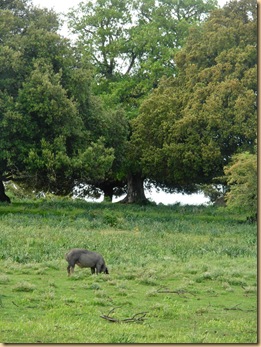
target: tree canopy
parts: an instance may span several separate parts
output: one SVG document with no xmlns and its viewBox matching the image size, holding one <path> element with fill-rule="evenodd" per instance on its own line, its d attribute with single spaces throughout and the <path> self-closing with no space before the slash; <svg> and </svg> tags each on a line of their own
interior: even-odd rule
<svg viewBox="0 0 261 347">
<path fill-rule="evenodd" d="M 247 150 L 253 152 L 256 137 L 257 119 L 257 107 L 256 103 L 257 89 L 257 54 L 256 49 L 257 39 L 256 2 L 251 0 L 231 1 L 222 9 L 213 11 L 207 21 L 200 26 L 195 26 L 191 29 L 185 46 L 175 57 L 178 69 L 178 75 L 168 78 L 162 79 L 159 86 L 142 104 L 139 115 L 133 122 L 132 144 L 141 167 L 144 176 L 164 186 L 183 191 L 192 191 L 197 189 L 197 184 L 204 183 L 211 183 L 213 179 L 223 175 L 223 167 L 229 163 L 233 154 Z"/>
<path fill-rule="evenodd" d="M 127 183 L 128 193 L 126 201 L 133 202 L 146 201 L 143 188 L 144 179 L 168 190 L 191 192 L 197 190 L 200 184 L 222 183 L 223 170 L 240 157 L 240 153 L 254 154 L 257 123 L 256 107 L 257 87 L 257 15 L 256 2 L 252 0 L 229 1 L 223 8 L 217 9 L 215 0 L 137 0 L 130 2 L 123 0 L 98 0 L 94 2 L 83 2 L 68 13 L 68 24 L 77 37 L 73 42 L 57 33 L 60 25 L 59 17 L 55 12 L 33 6 L 29 0 L 13 0 L 0 3 L 0 180 L 11 178 L 19 180 L 32 189 L 48 191 L 62 195 L 71 193 L 75 184 L 89 184 L 93 189 L 100 188 L 111 198 L 116 188 L 122 189 Z M 3 193 L 3 185 L 0 183 L 0 200 L 8 200 Z"/>
<path fill-rule="evenodd" d="M 216 5 L 216 1 L 212 0 L 204 1 L 200 0 L 194 1 L 150 1 L 136 0 L 131 2 L 115 0 L 99 0 L 95 2 L 83 2 L 69 13 L 69 22 L 73 32 L 78 35 L 77 46 L 84 58 L 92 62 L 94 69 L 94 90 L 96 94 L 102 97 L 108 110 L 112 110 L 121 107 L 125 113 L 125 119 L 130 120 L 136 117 L 139 112 L 139 107 L 153 89 L 156 88 L 162 76 L 173 76 L 177 71 L 174 55 L 184 43 L 188 33 L 188 28 L 195 23 L 200 23 Z M 136 150 L 127 138 L 123 147 L 125 151 L 121 154 L 122 161 L 118 161 L 117 171 L 112 172 L 110 181 L 112 186 L 128 182 L 128 193 L 133 190 L 133 200 L 130 196 L 130 201 L 144 200 L 143 179 L 140 174 L 140 166 L 134 155 Z M 136 190 L 135 185 L 140 188 L 140 193 Z M 130 135 L 132 131 L 130 122 Z M 131 181 L 134 185 L 130 186 Z"/>
<path fill-rule="evenodd" d="M 67 194 L 71 192 L 76 180 L 86 181 L 103 178 L 110 169 L 114 159 L 114 149 L 106 145 L 104 134 L 105 113 L 97 98 L 92 95 L 90 84 L 92 79 L 89 68 L 82 63 L 69 41 L 58 34 L 59 22 L 57 15 L 51 11 L 34 7 L 28 2 L 18 0 L 1 4 L 1 12 L 0 73 L 1 77 L 0 88 L 0 130 L 1 134 L 0 145 L 1 178 L 10 178 L 23 181 L 26 185 L 38 190 L 48 190 L 57 194 Z"/>
<path fill-rule="evenodd" d="M 132 1 L 122 0 L 98 0 L 94 2 L 82 2 L 68 14 L 70 27 L 78 37 L 77 42 L 84 57 L 92 62 L 95 69 L 96 93 L 103 96 L 108 106 L 122 105 L 127 112 L 128 119 L 137 116 L 140 103 L 157 84 L 163 75 L 172 76 L 175 71 L 174 55 L 184 43 L 188 33 L 188 29 L 193 23 L 202 21 L 210 11 L 214 9 L 217 3 L 215 0 L 178 1 L 174 0 L 136 0 Z"/>
</svg>

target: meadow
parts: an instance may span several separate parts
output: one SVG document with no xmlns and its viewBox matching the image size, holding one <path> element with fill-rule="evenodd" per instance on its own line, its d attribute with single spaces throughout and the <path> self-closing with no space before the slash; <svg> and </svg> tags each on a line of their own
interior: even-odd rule
<svg viewBox="0 0 261 347">
<path fill-rule="evenodd" d="M 19 200 L 14 198 L 12 205 L 0 204 L 0 266 L 0 306 L 1 310 L 0 341 L 4 343 L 243 343 L 257 343 L 257 226 L 246 222 L 245 216 L 236 211 L 231 211 L 223 207 L 206 206 L 154 205 L 138 206 L 103 203 L 88 203 L 80 200 L 58 199 Z M 74 276 L 68 277 L 64 255 L 72 247 L 85 248 L 102 253 L 111 274 L 91 275 L 90 269 L 75 268 Z"/>
</svg>

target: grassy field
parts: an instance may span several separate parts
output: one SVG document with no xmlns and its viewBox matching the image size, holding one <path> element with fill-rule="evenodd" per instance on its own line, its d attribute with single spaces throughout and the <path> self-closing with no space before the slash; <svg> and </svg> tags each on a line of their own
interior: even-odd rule
<svg viewBox="0 0 261 347">
<path fill-rule="evenodd" d="M 1 342 L 8 343 L 257 343 L 257 224 L 247 224 L 243 215 L 211 206 L 135 206 L 104 203 L 100 204 L 54 199 L 44 200 L 16 200 L 10 205 L 0 204 L 0 262 L 1 266 L 0 283 L 1 314 L 0 327 Z M 67 250 L 74 247 L 82 247 L 102 253 L 111 274 L 91 275 L 90 269 L 76 268 L 73 276 L 67 277 L 65 254 Z M 109 317 L 116 322 L 109 321 Z"/>
</svg>

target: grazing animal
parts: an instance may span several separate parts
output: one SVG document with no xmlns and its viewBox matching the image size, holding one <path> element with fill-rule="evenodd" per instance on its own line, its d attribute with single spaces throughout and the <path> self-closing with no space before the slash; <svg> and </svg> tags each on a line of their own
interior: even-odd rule
<svg viewBox="0 0 261 347">
<path fill-rule="evenodd" d="M 68 264 L 67 271 L 69 277 L 72 273 L 73 275 L 75 265 L 77 265 L 82 268 L 89 267 L 91 268 L 91 273 L 94 274 L 96 269 L 96 274 L 103 272 L 103 273 L 108 274 L 109 274 L 108 269 L 105 264 L 104 258 L 103 258 L 101 254 L 91 251 L 83 249 L 75 248 L 71 249 L 65 256 L 66 261 L 67 259 Z"/>
</svg>

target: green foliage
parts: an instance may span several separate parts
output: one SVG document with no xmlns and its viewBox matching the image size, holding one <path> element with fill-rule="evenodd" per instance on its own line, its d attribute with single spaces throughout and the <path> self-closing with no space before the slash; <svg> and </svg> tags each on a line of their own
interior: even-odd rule
<svg viewBox="0 0 261 347">
<path fill-rule="evenodd" d="M 200 26 L 192 27 L 184 48 L 174 57 L 178 67 L 178 74 L 174 77 L 162 79 L 159 86 L 142 104 L 139 115 L 133 122 L 132 146 L 136 149 L 136 161 L 139 161 L 145 177 L 172 188 L 190 191 L 198 188 L 194 185 L 212 183 L 213 178 L 223 176 L 223 166 L 228 163 L 234 153 L 253 150 L 256 137 L 257 117 L 256 97 L 257 93 L 256 76 L 257 63 L 256 48 L 257 37 L 256 18 L 256 2 L 248 0 L 228 3 L 223 9 L 213 11 L 207 20 Z"/>
<path fill-rule="evenodd" d="M 188 33 L 188 29 L 192 23 L 202 21 L 207 14 L 216 7 L 216 1 L 209 0 L 204 2 L 200 0 L 192 1 L 151 1 L 136 0 L 131 2 L 124 0 L 100 0 L 95 2 L 82 3 L 68 13 L 69 23 L 73 33 L 78 35 L 78 43 L 83 55 L 90 58 L 96 70 L 96 77 L 97 81 L 96 92 L 104 98 L 107 106 L 112 108 L 120 104 L 126 109 L 129 117 L 135 117 L 140 103 L 157 84 L 162 75 L 173 75 L 175 68 L 173 57 L 174 52 L 182 46 Z"/>
<path fill-rule="evenodd" d="M 2 342 L 7 343 L 87 343 L 118 343 L 122 342 L 143 343 L 257 343 L 257 272 L 256 268 L 257 246 L 256 225 L 245 223 L 243 215 L 227 209 L 210 206 L 143 206 L 112 204 L 95 204 L 77 200 L 51 198 L 38 200 L 16 200 L 9 206 L 0 205 L 0 226 L 2 231 L 0 243 L 1 265 L 2 272 L 0 277 L 2 318 L 0 323 Z M 110 275 L 91 275 L 90 270 L 76 267 L 74 275 L 67 278 L 65 254 L 71 247 L 81 247 L 95 250 L 103 254 L 110 271 Z M 129 318 L 140 312 L 147 312 L 144 322 L 112 323 L 100 318 L 110 312 L 111 317 L 122 319 Z"/>
<path fill-rule="evenodd" d="M 59 25 L 58 16 L 54 12 L 34 7 L 22 0 L 1 5 L 1 15 L 0 74 L 1 78 L 0 87 L 0 129 L 1 133 L 0 146 L 0 177 L 7 176 L 15 180 L 20 180 L 28 187 L 38 190 L 51 191 L 52 193 L 64 195 L 71 193 L 76 180 L 86 180 L 103 179 L 105 175 L 111 168 L 114 159 L 111 138 L 111 129 L 118 120 L 104 126 L 109 118 L 102 108 L 98 99 L 91 94 L 91 74 L 89 64 L 80 61 L 79 56 L 68 40 L 58 34 Z M 120 136 L 122 129 L 118 126 L 116 133 Z M 102 136 L 109 137 L 103 141 Z"/>
<path fill-rule="evenodd" d="M 23 85 L 19 92 L 17 100 L 18 105 L 17 107 L 24 117 L 29 117 L 26 125 L 32 128 L 28 130 L 34 135 L 29 134 L 33 142 L 36 139 L 43 138 L 47 140 L 53 140 L 57 135 L 68 137 L 78 137 L 82 127 L 82 121 L 79 116 L 76 104 L 73 100 L 68 98 L 66 94 L 66 90 L 62 87 L 61 82 L 62 77 L 61 72 L 57 74 L 54 74 L 51 66 L 38 62 L 34 64 L 34 68 Z"/>
<path fill-rule="evenodd" d="M 75 177 L 79 177 L 80 181 L 88 182 L 98 180 L 104 178 L 106 172 L 108 172 L 112 165 L 114 158 L 114 150 L 111 148 L 106 148 L 104 144 L 104 138 L 99 138 L 96 143 L 92 143 L 85 151 L 80 152 L 75 160 L 74 165 L 75 165 L 74 170 L 78 172 L 78 176 L 75 172 Z"/>
<path fill-rule="evenodd" d="M 226 195 L 227 201 L 227 205 L 230 207 L 238 207 L 248 213 L 250 217 L 256 220 L 257 216 L 257 158 L 256 154 L 250 154 L 249 152 L 245 152 L 233 156 L 232 160 L 230 165 L 225 167 L 225 172 L 227 180 L 228 185 L 230 189 Z"/>
<path fill-rule="evenodd" d="M 75 46 L 58 34 L 60 23 L 56 13 L 32 6 L 30 0 L 3 1 L 0 6 L 0 133 L 0 178 L 7 176 L 22 180 L 26 187 L 62 195 L 70 194 L 75 183 L 102 189 L 110 197 L 118 186 L 121 191 L 126 181 L 134 183 L 132 189 L 135 195 L 144 178 L 170 189 L 193 191 L 198 183 L 211 183 L 212 178 L 219 175 L 234 153 L 246 151 L 252 152 L 255 136 L 256 118 L 256 5 L 253 0 L 232 1 L 222 9 L 211 12 L 216 6 L 216 0 L 181 1 L 105 0 L 81 4 L 68 14 L 69 24 L 78 38 Z"/>
<path fill-rule="evenodd" d="M 124 185 L 128 182 L 128 193 L 131 197 L 127 196 L 127 201 L 144 201 L 143 191 L 134 188 L 130 182 L 132 175 L 136 175 L 135 180 L 140 176 L 141 186 L 143 181 L 139 159 L 135 156 L 137 149 L 128 142 L 132 130 L 130 124 L 127 128 L 126 123 L 137 116 L 140 104 L 158 84 L 160 79 L 163 75 L 172 76 L 176 71 L 176 65 L 173 60 L 174 53 L 183 45 L 188 33 L 188 29 L 192 24 L 202 21 L 216 5 L 216 1 L 212 0 L 204 1 L 153 1 L 136 0 L 131 2 L 124 0 L 100 0 L 95 2 L 80 3 L 78 7 L 72 9 L 68 14 L 69 26 L 73 33 L 77 35 L 77 46 L 83 61 L 90 60 L 93 66 L 95 79 L 93 85 L 94 92 L 101 97 L 108 113 L 119 113 L 119 109 L 124 110 L 120 121 L 121 129 L 117 126 L 117 121 L 113 121 L 113 128 L 121 130 L 119 136 L 113 137 L 118 139 L 115 148 L 115 159 L 112 169 L 103 181 L 92 182 L 104 191 L 105 195 L 111 198 L 113 193 L 122 189 Z M 129 193 L 135 190 L 135 194 Z"/>
</svg>

